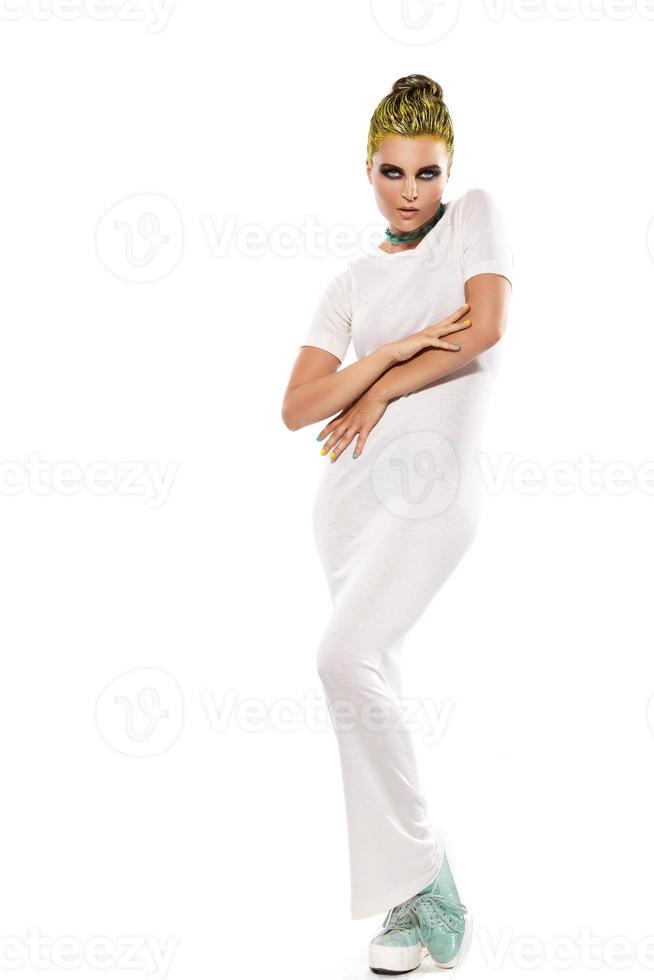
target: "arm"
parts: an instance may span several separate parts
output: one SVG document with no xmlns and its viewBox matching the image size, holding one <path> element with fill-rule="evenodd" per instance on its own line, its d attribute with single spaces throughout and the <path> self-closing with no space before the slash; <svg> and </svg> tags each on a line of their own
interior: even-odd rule
<svg viewBox="0 0 654 980">
<path fill-rule="evenodd" d="M 512 284 L 504 276 L 493 273 L 483 273 L 471 277 L 465 284 L 466 301 L 470 303 L 471 327 L 456 337 L 461 346 L 460 352 L 426 348 L 406 362 L 394 365 L 371 385 L 371 389 L 384 403 L 416 391 L 458 370 L 500 340 L 505 328 Z"/>
<path fill-rule="evenodd" d="M 294 431 L 339 412 L 351 404 L 396 362 L 392 345 L 383 345 L 375 351 L 339 371 L 340 359 L 326 350 L 310 346 L 302 346 L 295 362 L 283 400 L 282 418 L 287 428 Z"/>
</svg>

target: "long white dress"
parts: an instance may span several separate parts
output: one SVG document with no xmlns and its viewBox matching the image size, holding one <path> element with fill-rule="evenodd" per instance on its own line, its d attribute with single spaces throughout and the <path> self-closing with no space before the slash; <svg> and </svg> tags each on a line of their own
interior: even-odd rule
<svg viewBox="0 0 654 980">
<path fill-rule="evenodd" d="M 361 457 L 353 459 L 354 442 L 332 463 L 326 456 L 313 507 L 313 532 L 334 608 L 317 650 L 317 666 L 339 746 L 348 833 L 351 882 L 351 918 L 358 919 L 382 913 L 421 890 L 439 873 L 444 851 L 442 836 L 433 829 L 419 782 L 411 730 L 402 725 L 401 653 L 404 639 L 460 561 L 474 537 L 480 514 L 481 475 L 476 454 L 482 451 L 484 409 L 498 361 L 498 344 L 459 370 L 391 403 L 368 437 Z M 392 254 L 376 249 L 355 258 L 326 287 L 301 344 L 327 349 L 342 361 L 352 340 L 358 360 L 390 340 L 405 336 L 449 315 L 465 303 L 464 283 L 476 274 L 492 272 L 512 280 L 513 257 L 505 223 L 493 196 L 477 187 L 448 203 L 441 219 L 416 248 Z M 465 343 L 465 331 L 448 338 Z"/>
</svg>

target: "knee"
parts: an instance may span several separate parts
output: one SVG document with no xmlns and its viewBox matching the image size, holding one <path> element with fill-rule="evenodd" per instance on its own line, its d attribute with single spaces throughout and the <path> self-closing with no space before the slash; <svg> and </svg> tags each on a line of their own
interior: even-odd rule
<svg viewBox="0 0 654 980">
<path fill-rule="evenodd" d="M 318 674 L 329 697 L 344 697 L 365 692 L 374 683 L 372 662 L 375 658 L 369 654 L 369 646 L 363 642 L 363 638 L 351 630 L 338 627 L 328 629 L 322 639 L 318 648 L 316 665 Z"/>
<path fill-rule="evenodd" d="M 328 631 L 322 639 L 318 648 L 316 663 L 317 672 L 326 690 L 331 691 L 344 687 L 348 671 L 348 658 L 345 652 L 345 645 L 336 638 L 332 633 Z"/>
</svg>

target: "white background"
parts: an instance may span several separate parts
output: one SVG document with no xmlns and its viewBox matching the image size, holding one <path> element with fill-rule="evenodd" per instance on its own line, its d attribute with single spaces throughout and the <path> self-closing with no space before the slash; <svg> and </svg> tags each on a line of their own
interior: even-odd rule
<svg viewBox="0 0 654 980">
<path fill-rule="evenodd" d="M 0 0 L 2 354 L 0 372 L 3 650 L 0 713 L 2 756 L 0 951 L 7 975 L 30 977 L 248 978 L 254 976 L 348 980 L 367 977 L 367 946 L 383 917 L 350 921 L 347 840 L 336 741 L 323 716 L 316 732 L 305 698 L 323 699 L 314 657 L 330 604 L 311 534 L 310 509 L 321 466 L 316 426 L 290 433 L 281 420 L 282 395 L 301 339 L 322 288 L 348 259 L 333 234 L 385 228 L 364 172 L 368 119 L 398 76 L 421 71 L 440 81 L 456 130 L 454 166 L 445 201 L 479 185 L 496 195 L 511 231 L 515 256 L 513 297 L 487 432 L 487 465 L 508 468 L 489 489 L 476 542 L 405 644 L 405 693 L 452 712 L 440 740 L 415 735 L 424 790 L 450 842 L 459 891 L 475 917 L 476 934 L 463 971 L 472 976 L 612 976 L 643 977 L 654 965 L 651 912 L 654 726 L 651 626 L 653 265 L 654 163 L 651 128 L 654 4 L 634 0 L 552 3 L 302 3 L 121 2 Z M 581 479 L 583 457 L 596 463 L 592 486 Z M 171 957 L 165 970 L 146 953 L 155 946 Z M 307 232 L 308 220 L 327 233 L 317 245 Z M 556 482 L 558 466 L 567 467 L 567 491 Z M 583 928 L 598 939 L 584 955 Z M 91 948 L 106 936 L 104 961 Z"/>
</svg>

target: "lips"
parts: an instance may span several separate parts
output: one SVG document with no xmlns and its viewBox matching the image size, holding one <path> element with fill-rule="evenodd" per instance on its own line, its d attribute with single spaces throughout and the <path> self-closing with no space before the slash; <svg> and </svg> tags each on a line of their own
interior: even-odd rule
<svg viewBox="0 0 654 980">
<path fill-rule="evenodd" d="M 414 208 L 398 208 L 398 211 L 404 216 L 408 217 L 418 213 L 418 209 Z"/>
</svg>

